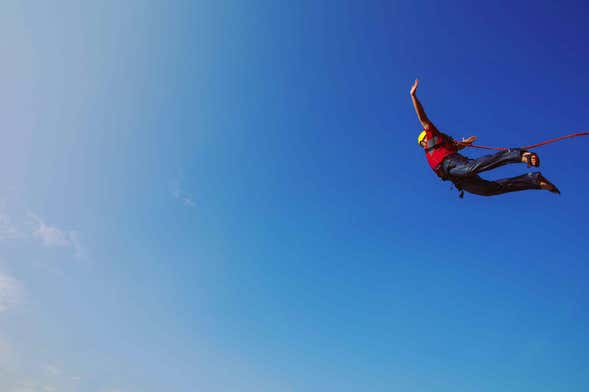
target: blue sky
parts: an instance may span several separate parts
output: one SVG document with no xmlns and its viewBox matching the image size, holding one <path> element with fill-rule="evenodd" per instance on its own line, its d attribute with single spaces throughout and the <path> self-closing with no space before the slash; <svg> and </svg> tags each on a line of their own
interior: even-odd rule
<svg viewBox="0 0 589 392">
<path fill-rule="evenodd" d="M 475 5 L 470 2 L 250 1 L 95 2 L 58 1 L 47 5 L 11 0 L 0 5 L 3 127 L 0 156 L 0 389 L 12 392 L 145 392 L 167 390 L 244 391 L 585 391 L 589 387 L 588 278 L 585 238 L 587 196 L 585 152 L 589 139 L 580 138 L 540 148 L 543 174 L 561 188 L 562 196 L 534 191 L 484 198 L 468 194 L 462 199 L 431 172 L 415 140 L 420 130 L 408 92 L 416 76 L 422 80 L 418 94 L 430 118 L 442 130 L 456 137 L 478 135 L 481 145 L 521 146 L 589 128 L 584 111 L 589 89 L 586 46 L 589 36 L 582 2 L 497 2 Z M 512 165 L 487 174 L 488 179 L 525 173 L 525 165 Z"/>
</svg>

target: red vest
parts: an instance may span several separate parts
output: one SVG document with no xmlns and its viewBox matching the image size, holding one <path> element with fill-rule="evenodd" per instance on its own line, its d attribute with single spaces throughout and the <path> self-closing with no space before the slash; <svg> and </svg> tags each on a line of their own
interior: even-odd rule
<svg viewBox="0 0 589 392">
<path fill-rule="evenodd" d="M 425 150 L 426 157 L 431 168 L 435 171 L 438 165 L 448 156 L 457 152 L 457 148 L 452 141 L 453 140 L 446 135 L 442 134 L 436 130 L 430 130 L 426 130 L 427 146 Z"/>
</svg>

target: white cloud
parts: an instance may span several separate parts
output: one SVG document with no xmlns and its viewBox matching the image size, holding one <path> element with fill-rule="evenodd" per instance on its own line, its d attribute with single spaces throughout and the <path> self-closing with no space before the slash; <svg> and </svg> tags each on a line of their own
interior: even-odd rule
<svg viewBox="0 0 589 392">
<path fill-rule="evenodd" d="M 183 190 L 182 190 L 177 181 L 174 181 L 172 185 L 172 192 L 171 192 L 174 198 L 182 202 L 183 205 L 189 208 L 191 208 L 195 207 L 195 203 L 193 197 Z"/>
<path fill-rule="evenodd" d="M 85 257 L 85 253 L 83 247 L 80 242 L 78 232 L 74 231 L 66 231 L 54 226 L 48 225 L 40 218 L 34 214 L 28 213 L 29 217 L 33 220 L 32 236 L 41 242 L 44 246 L 51 247 L 60 247 L 69 248 L 74 251 L 74 258 L 81 259 Z"/>
<path fill-rule="evenodd" d="M 19 366 L 20 362 L 20 358 L 17 352 L 11 343 L 7 339 L 0 335 L 0 368 L 5 372 L 10 373 L 14 368 Z M 0 381 L 0 386 L 4 385 Z"/>
<path fill-rule="evenodd" d="M 26 382 L 22 382 L 15 386 L 11 390 L 11 392 L 39 392 L 41 387 L 37 384 L 33 382 L 29 381 L 24 381 Z"/>
<path fill-rule="evenodd" d="M 0 272 L 0 313 L 22 302 L 24 295 L 24 291 L 23 287 L 19 281 L 10 276 Z"/>
<path fill-rule="evenodd" d="M 69 233 L 62 230 L 56 227 L 48 225 L 35 215 L 29 212 L 29 216 L 35 221 L 36 225 L 32 232 L 33 237 L 39 239 L 45 246 L 54 247 L 69 247 L 73 245 L 70 239 Z"/>
<path fill-rule="evenodd" d="M 37 390 L 35 386 L 25 385 L 21 385 L 23 386 L 18 386 L 12 389 L 10 392 L 38 392 L 38 388 Z"/>
<path fill-rule="evenodd" d="M 37 240 L 43 245 L 47 247 L 55 247 L 70 248 L 74 253 L 74 257 L 78 259 L 82 259 L 86 257 L 86 252 L 80 240 L 79 232 L 70 230 L 64 230 L 48 224 L 38 216 L 30 212 L 27 213 L 29 219 L 17 219 L 16 222 L 7 214 L 0 210 L 0 240 L 23 239 L 32 238 Z"/>
<path fill-rule="evenodd" d="M 52 363 L 47 363 L 31 369 L 29 360 L 29 365 L 15 367 L 11 362 L 12 368 L 7 370 L 0 368 L 0 375 L 3 374 L 2 370 L 6 370 L 4 373 L 8 376 L 3 379 L 0 376 L 0 391 L 19 392 L 69 392 L 78 391 L 77 385 L 80 377 L 72 377 L 63 369 Z M 2 345 L 0 343 L 0 350 Z"/>
<path fill-rule="evenodd" d="M 60 368 L 52 364 L 46 364 L 44 367 L 44 372 L 52 376 L 56 376 L 62 373 Z"/>
<path fill-rule="evenodd" d="M 185 197 L 181 197 L 180 199 L 182 202 L 184 206 L 189 207 L 195 207 L 195 203 L 194 202 L 190 197 L 184 196 Z"/>
<path fill-rule="evenodd" d="M 7 215 L 0 213 L 0 240 L 5 240 L 19 238 L 21 234 L 17 227 L 12 223 L 10 218 Z"/>
<path fill-rule="evenodd" d="M 78 232 L 74 231 L 70 231 L 69 234 L 70 242 L 72 247 L 74 251 L 74 257 L 77 259 L 83 259 L 87 256 L 84 249 L 80 242 Z"/>
<path fill-rule="evenodd" d="M 58 390 L 56 387 L 49 385 L 39 385 L 31 383 L 24 383 L 22 384 L 17 386 L 10 390 L 10 392 L 55 392 Z"/>
</svg>

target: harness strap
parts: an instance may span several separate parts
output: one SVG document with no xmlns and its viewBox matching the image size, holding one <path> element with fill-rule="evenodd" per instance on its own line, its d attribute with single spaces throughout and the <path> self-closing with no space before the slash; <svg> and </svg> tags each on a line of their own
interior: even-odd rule
<svg viewBox="0 0 589 392">
<path fill-rule="evenodd" d="M 528 150 L 549 144 L 562 140 L 568 139 L 581 136 L 589 136 L 589 132 L 581 132 L 577 133 L 571 134 L 552 139 L 539 143 L 527 146 L 522 147 L 520 148 L 524 150 Z M 508 150 L 508 148 L 500 147 L 493 147 L 476 145 L 472 145 L 465 144 L 461 142 L 457 142 L 457 144 L 462 145 L 466 147 L 469 147 L 490 150 L 494 150 L 501 151 Z"/>
</svg>

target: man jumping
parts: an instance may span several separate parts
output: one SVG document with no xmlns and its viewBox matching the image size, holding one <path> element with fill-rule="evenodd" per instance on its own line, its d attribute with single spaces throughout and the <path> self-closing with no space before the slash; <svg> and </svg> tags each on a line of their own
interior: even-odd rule
<svg viewBox="0 0 589 392">
<path fill-rule="evenodd" d="M 426 115 L 424 109 L 415 94 L 420 80 L 416 80 L 410 91 L 412 101 L 423 130 L 418 137 L 418 142 L 424 149 L 429 164 L 436 174 L 444 181 L 451 180 L 459 191 L 466 191 L 470 193 L 485 196 L 491 196 L 511 192 L 533 189 L 543 189 L 560 195 L 559 189 L 538 172 L 533 172 L 514 177 L 492 181 L 488 181 L 481 178 L 478 173 L 489 170 L 511 163 L 525 163 L 529 166 L 539 167 L 540 161 L 537 154 L 522 149 L 514 148 L 474 159 L 468 158 L 458 153 L 458 151 L 474 142 L 476 137 L 472 136 L 459 142 L 439 131 Z"/>
</svg>

